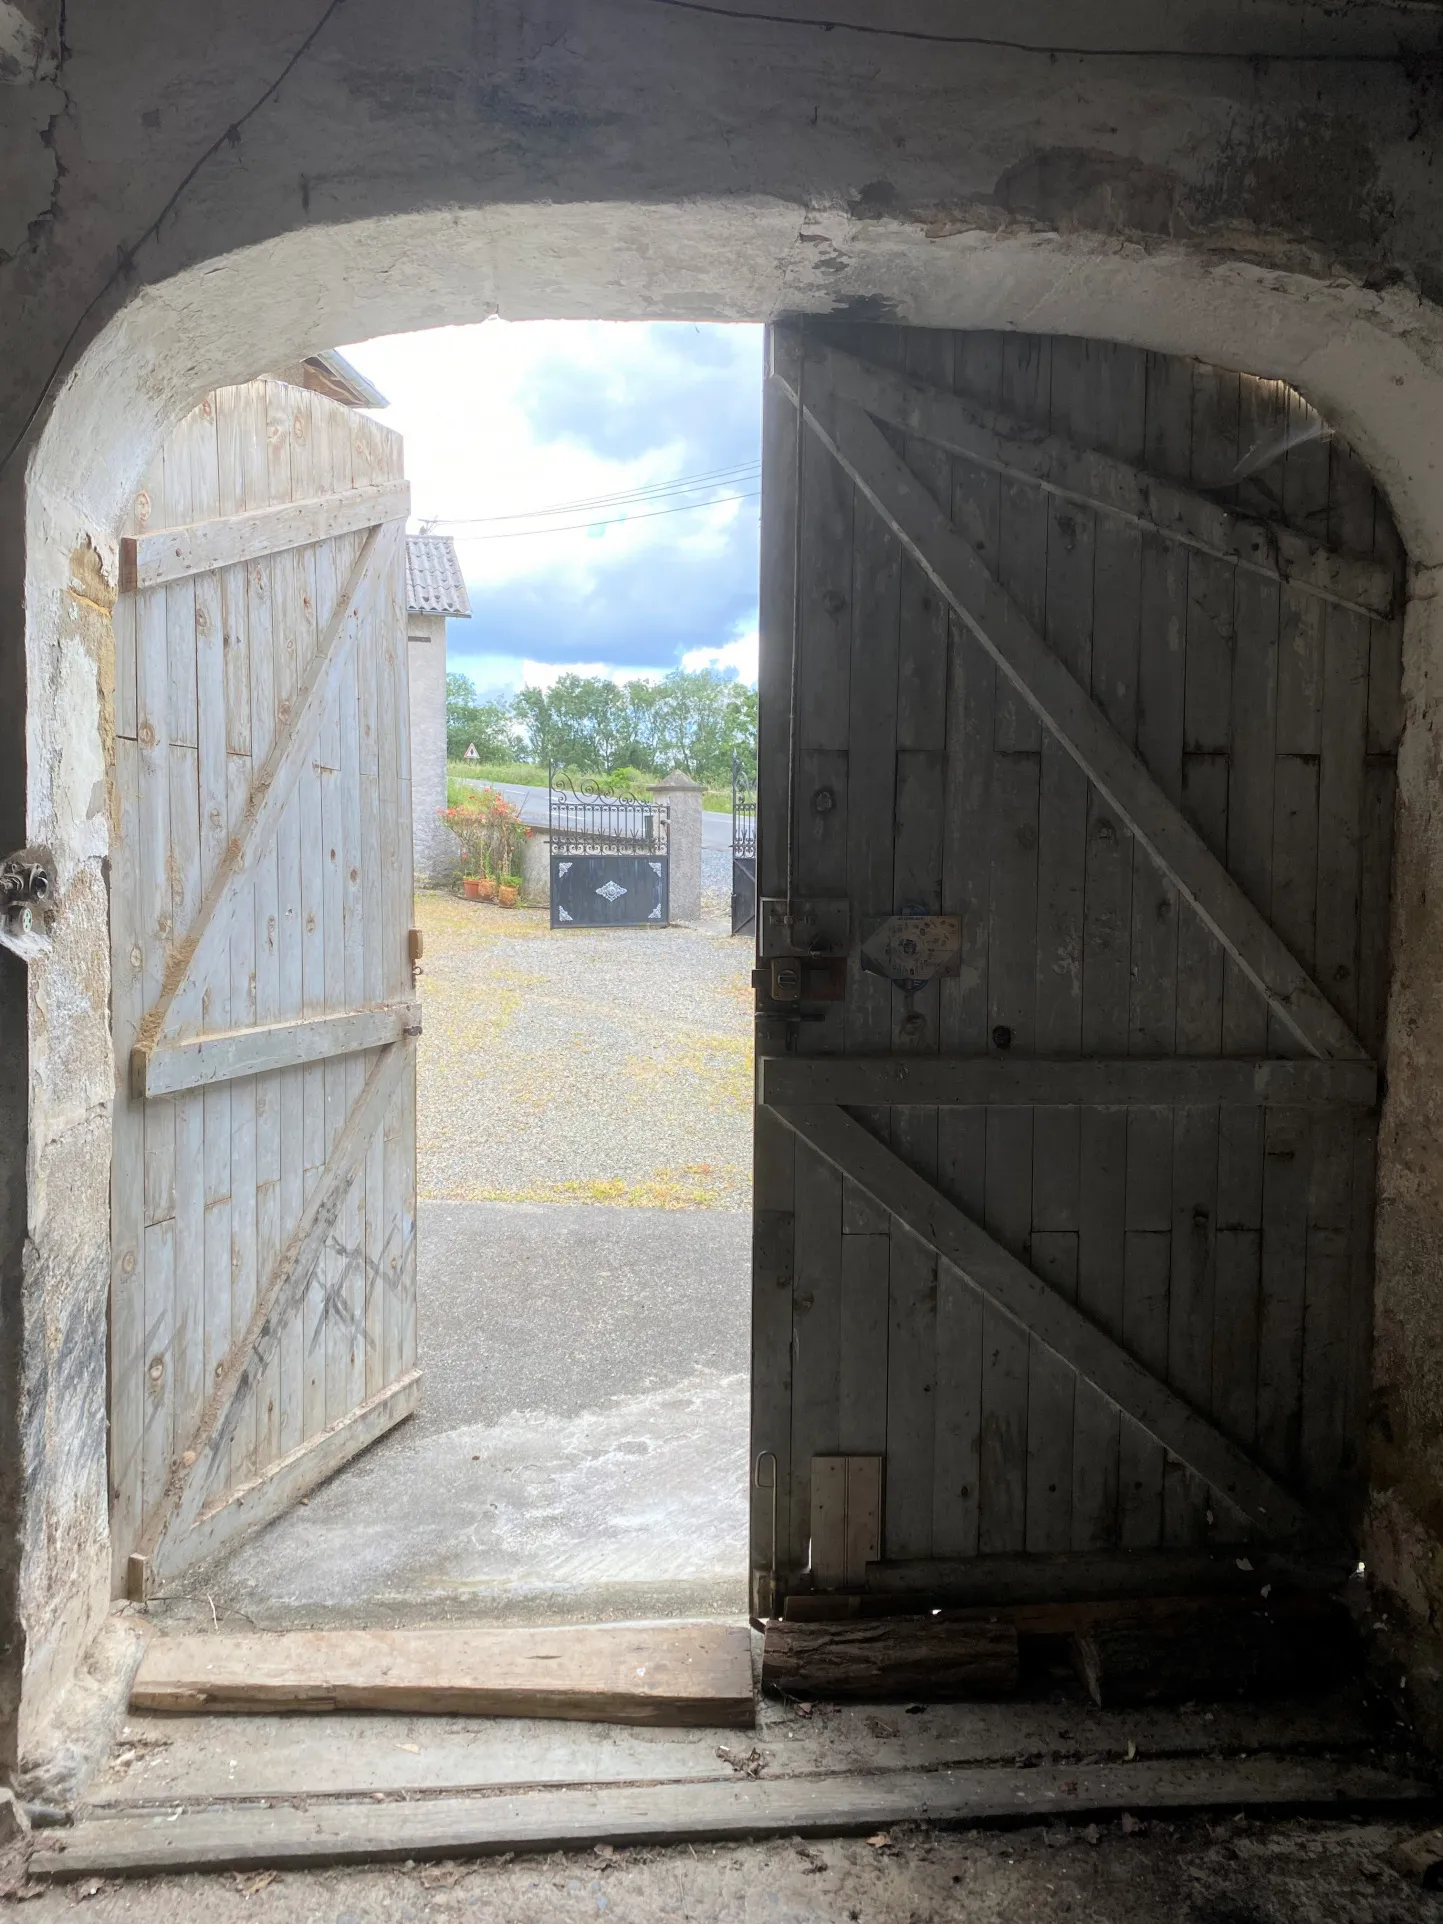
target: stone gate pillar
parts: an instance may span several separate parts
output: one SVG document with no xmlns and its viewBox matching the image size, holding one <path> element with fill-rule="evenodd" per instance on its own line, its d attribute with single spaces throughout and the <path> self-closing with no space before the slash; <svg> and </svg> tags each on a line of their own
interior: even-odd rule
<svg viewBox="0 0 1443 1924">
<path fill-rule="evenodd" d="M 679 770 L 673 770 L 663 781 L 652 786 L 651 791 L 658 802 L 668 805 L 670 816 L 669 845 L 670 851 L 669 918 L 672 923 L 697 923 L 701 916 L 701 866 L 703 823 L 703 791 L 700 785 Z"/>
</svg>

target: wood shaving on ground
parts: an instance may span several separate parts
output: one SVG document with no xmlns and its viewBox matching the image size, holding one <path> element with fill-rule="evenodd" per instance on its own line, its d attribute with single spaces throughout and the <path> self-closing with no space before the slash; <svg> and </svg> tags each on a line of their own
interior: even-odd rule
<svg viewBox="0 0 1443 1924">
<path fill-rule="evenodd" d="M 254 1872 L 243 1872 L 238 1870 L 233 1873 L 234 1887 L 246 1897 L 255 1896 L 276 1881 L 279 1872 L 273 1869 Z"/>
<path fill-rule="evenodd" d="M 469 1867 L 449 1862 L 424 1866 L 420 1873 L 420 1880 L 423 1886 L 428 1889 L 449 1888 L 455 1885 L 466 1872 Z"/>
</svg>

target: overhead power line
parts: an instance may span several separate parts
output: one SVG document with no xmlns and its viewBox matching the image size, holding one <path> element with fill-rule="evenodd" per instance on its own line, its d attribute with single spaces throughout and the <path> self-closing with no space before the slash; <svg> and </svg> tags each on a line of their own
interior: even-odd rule
<svg viewBox="0 0 1443 1924">
<path fill-rule="evenodd" d="M 424 517 L 424 525 L 428 527 L 444 522 L 451 527 L 488 525 L 621 507 L 671 498 L 703 489 L 737 485 L 756 478 L 760 472 L 760 463 L 751 462 L 687 477 L 639 485 L 632 489 L 555 503 L 529 510 L 469 517 Z"/>
<path fill-rule="evenodd" d="M 464 538 L 470 541 L 523 538 L 527 536 L 557 534 L 620 525 L 737 502 L 759 499 L 760 489 L 744 493 L 734 494 L 658 509 L 635 515 L 623 515 L 610 519 L 519 529 L 507 529 L 485 534 L 467 534 Z M 464 525 L 439 519 L 427 524 L 428 529 L 445 528 Z"/>
</svg>

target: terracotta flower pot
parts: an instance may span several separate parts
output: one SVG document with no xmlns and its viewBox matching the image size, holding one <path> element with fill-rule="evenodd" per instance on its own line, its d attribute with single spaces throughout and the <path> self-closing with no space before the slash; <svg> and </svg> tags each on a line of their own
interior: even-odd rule
<svg viewBox="0 0 1443 1924">
<path fill-rule="evenodd" d="M 484 876 L 477 879 L 477 899 L 486 902 L 495 901 L 497 894 L 497 884 L 493 878 Z"/>
<path fill-rule="evenodd" d="M 482 899 L 481 891 L 482 887 L 482 878 L 478 877 L 468 876 L 463 878 L 463 891 L 465 899 L 474 901 Z"/>
<path fill-rule="evenodd" d="M 520 891 L 514 886 L 497 886 L 497 899 L 500 906 L 504 908 L 516 908 Z"/>
</svg>

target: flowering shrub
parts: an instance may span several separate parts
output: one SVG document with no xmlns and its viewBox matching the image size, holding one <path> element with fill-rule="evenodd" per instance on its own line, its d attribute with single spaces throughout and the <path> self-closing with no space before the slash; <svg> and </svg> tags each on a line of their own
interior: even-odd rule
<svg viewBox="0 0 1443 1924">
<path fill-rule="evenodd" d="M 462 804 L 440 811 L 440 819 L 457 837 L 463 849 L 463 872 L 469 876 L 497 877 L 510 874 L 521 867 L 521 851 L 529 832 L 517 807 L 495 791 L 482 788 Z"/>
</svg>

